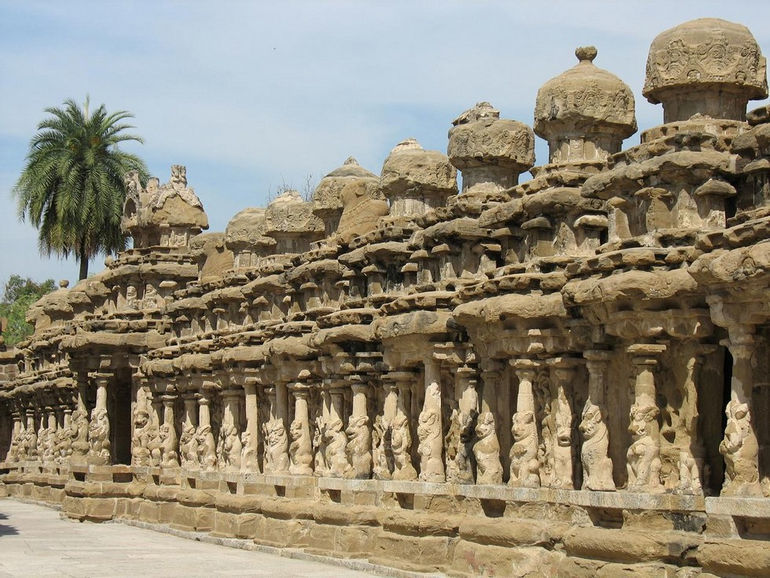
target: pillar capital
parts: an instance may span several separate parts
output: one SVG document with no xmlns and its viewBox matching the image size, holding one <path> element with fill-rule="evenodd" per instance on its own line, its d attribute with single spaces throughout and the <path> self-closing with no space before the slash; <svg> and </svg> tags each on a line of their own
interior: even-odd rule
<svg viewBox="0 0 770 578">
<path fill-rule="evenodd" d="M 657 364 L 661 355 L 666 351 L 667 347 L 665 344 L 651 344 L 643 343 L 641 344 L 635 344 L 631 345 L 627 348 L 627 352 L 632 356 L 632 363 L 637 366 L 644 366 L 646 365 L 653 366 Z"/>
</svg>

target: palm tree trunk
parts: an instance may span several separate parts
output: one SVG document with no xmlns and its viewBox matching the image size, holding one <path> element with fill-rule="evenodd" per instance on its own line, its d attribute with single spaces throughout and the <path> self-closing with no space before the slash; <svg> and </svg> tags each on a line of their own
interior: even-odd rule
<svg viewBox="0 0 770 578">
<path fill-rule="evenodd" d="M 85 244 L 85 240 L 82 240 L 79 251 L 79 262 L 80 266 L 79 279 L 80 280 L 87 278 L 88 272 L 88 256 L 86 253 Z"/>
</svg>

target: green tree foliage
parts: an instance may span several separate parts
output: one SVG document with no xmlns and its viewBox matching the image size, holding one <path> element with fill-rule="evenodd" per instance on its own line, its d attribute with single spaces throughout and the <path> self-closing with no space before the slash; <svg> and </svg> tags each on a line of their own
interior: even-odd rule
<svg viewBox="0 0 770 578">
<path fill-rule="evenodd" d="M 120 150 L 119 143 L 130 141 L 144 142 L 140 137 L 125 133 L 133 126 L 122 123 L 133 115 L 125 111 L 109 114 L 102 104 L 90 115 L 87 98 L 83 109 L 73 100 L 67 99 L 63 108 L 48 108 L 44 111 L 51 115 L 38 125 L 38 131 L 31 141 L 25 167 L 13 191 L 18 203 L 18 216 L 22 221 L 27 219 L 39 230 L 39 247 L 43 254 L 57 253 L 64 258 L 74 253 L 80 264 L 80 280 L 88 276 L 88 259 L 102 253 L 113 253 L 125 248 L 126 239 L 119 228 L 125 194 L 123 175 L 129 170 L 138 170 L 143 181 L 148 171 L 138 156 Z"/>
<path fill-rule="evenodd" d="M 0 318 L 4 318 L 7 324 L 0 323 L 3 327 L 2 336 L 7 346 L 12 346 L 31 335 L 33 328 L 25 320 L 26 313 L 30 306 L 44 295 L 50 292 L 56 287 L 53 279 L 49 279 L 41 283 L 37 283 L 29 278 L 23 278 L 18 275 L 12 275 L 5 285 L 3 300 L 0 304 Z"/>
</svg>

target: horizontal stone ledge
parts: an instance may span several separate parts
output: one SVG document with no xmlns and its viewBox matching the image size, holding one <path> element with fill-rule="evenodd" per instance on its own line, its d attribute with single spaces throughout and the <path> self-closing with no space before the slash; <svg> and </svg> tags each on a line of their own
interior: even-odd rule
<svg viewBox="0 0 770 578">
<path fill-rule="evenodd" d="M 770 518 L 770 499 L 766 498 L 719 497 L 709 497 L 705 499 L 705 510 L 707 514 L 720 515 L 727 515 L 739 517 L 754 518 Z"/>
<path fill-rule="evenodd" d="M 351 491 L 358 492 L 385 492 L 407 494 L 442 495 L 469 497 L 484 500 L 493 500 L 517 502 L 543 502 L 599 508 L 639 510 L 688 511 L 705 511 L 704 497 L 699 496 L 668 494 L 654 494 L 632 493 L 623 491 L 609 492 L 601 492 L 582 490 L 564 490 L 548 488 L 521 488 L 497 485 L 462 485 L 446 483 L 431 483 L 415 481 L 369 480 L 354 480 L 338 478 L 319 478 L 317 486 L 321 490 Z"/>
</svg>

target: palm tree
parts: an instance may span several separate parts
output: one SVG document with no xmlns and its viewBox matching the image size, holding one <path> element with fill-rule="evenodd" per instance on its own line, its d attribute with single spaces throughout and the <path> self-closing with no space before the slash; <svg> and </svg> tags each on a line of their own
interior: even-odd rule
<svg viewBox="0 0 770 578">
<path fill-rule="evenodd" d="M 125 194 L 123 175 L 130 170 L 138 170 L 142 179 L 147 178 L 145 163 L 137 156 L 120 150 L 118 144 L 125 141 L 143 142 L 142 138 L 123 132 L 133 127 L 121 122 L 134 116 L 124 110 L 109 114 L 102 104 L 89 116 L 87 97 L 83 109 L 72 99 L 65 100 L 63 108 L 48 108 L 44 110 L 51 115 L 38 125 L 38 131 L 31 141 L 25 167 L 13 190 L 18 202 L 18 218 L 23 221 L 27 218 L 39 231 L 39 246 L 41 253 L 57 253 L 64 258 L 74 253 L 80 264 L 79 279 L 87 277 L 89 259 L 101 253 L 113 253 L 125 248 L 126 238 L 120 230 L 120 222 Z"/>
</svg>

